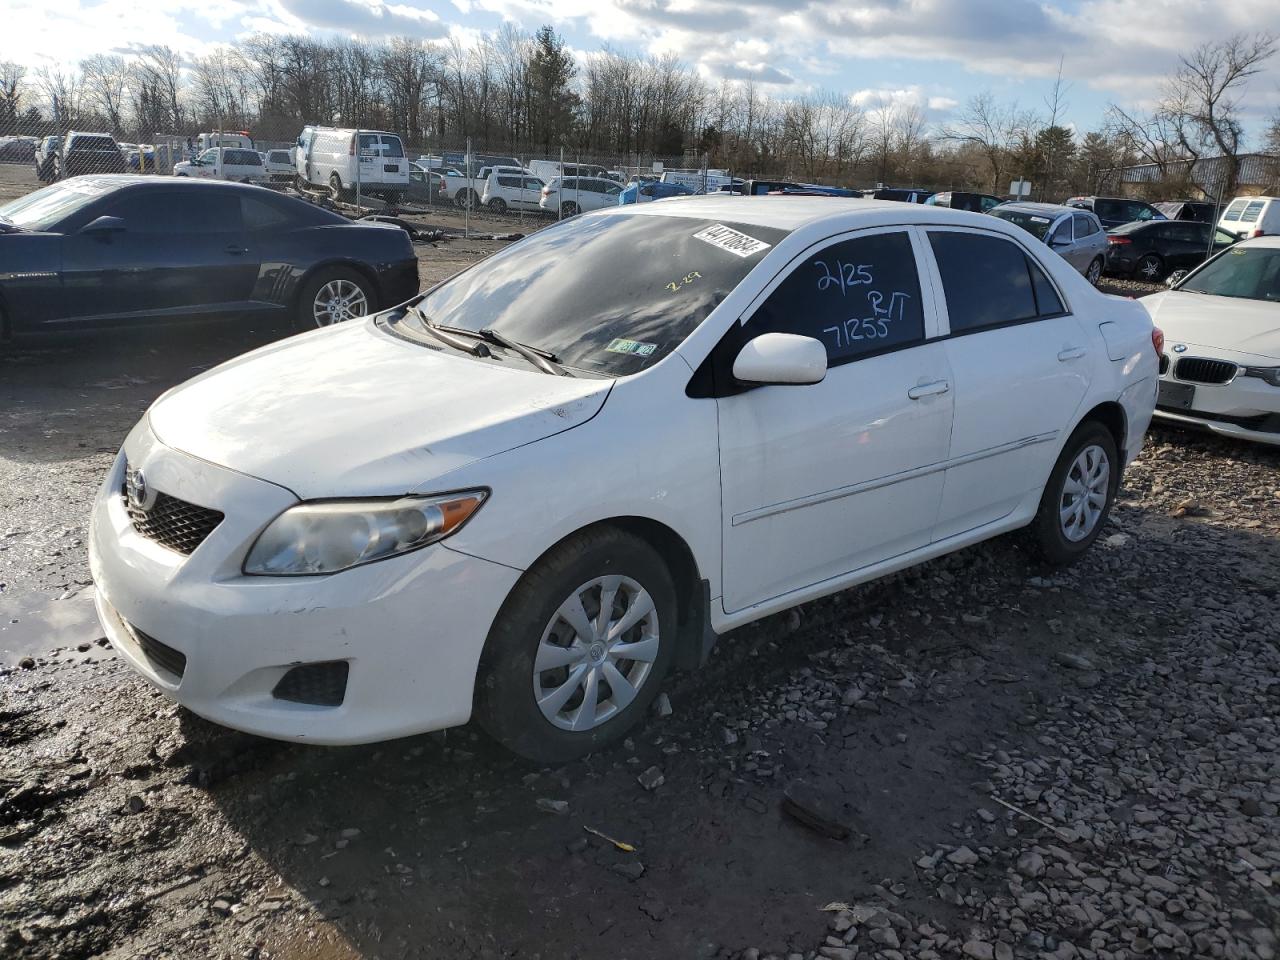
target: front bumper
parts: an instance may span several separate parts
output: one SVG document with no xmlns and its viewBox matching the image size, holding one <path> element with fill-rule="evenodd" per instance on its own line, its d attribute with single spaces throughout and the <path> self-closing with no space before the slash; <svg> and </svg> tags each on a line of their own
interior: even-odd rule
<svg viewBox="0 0 1280 960">
<path fill-rule="evenodd" d="M 132 433 L 97 498 L 90 527 L 90 561 L 102 626 L 120 654 L 135 670 L 170 697 L 212 722 L 267 737 L 323 744 L 371 742 L 458 725 L 469 720 L 478 660 L 492 620 L 521 571 L 436 546 L 330 576 L 289 578 L 245 577 L 239 567 L 258 533 L 279 512 L 297 501 L 288 490 L 196 459 L 164 446 L 150 433 L 145 420 Z M 126 458 L 145 470 L 148 482 L 165 493 L 225 512 L 224 520 L 186 557 L 140 535 L 132 526 L 120 492 Z M 272 691 L 296 665 L 347 663 L 345 688 L 339 706 L 326 706 L 278 698 Z M 186 659 L 178 676 L 171 657 L 155 656 L 155 641 Z"/>
<path fill-rule="evenodd" d="M 1160 378 L 1161 382 L 1195 387 L 1195 392 L 1190 408 L 1178 408 L 1165 404 L 1156 406 L 1155 416 L 1167 422 L 1175 422 L 1202 428 L 1223 436 L 1280 446 L 1280 389 L 1257 377 L 1248 377 L 1238 372 L 1230 382 L 1223 384 L 1206 384 L 1180 380 L 1174 376 L 1176 358 L 1170 358 L 1168 368 Z M 1218 358 L 1244 366 L 1275 365 L 1274 360 L 1193 347 L 1194 354 Z"/>
</svg>

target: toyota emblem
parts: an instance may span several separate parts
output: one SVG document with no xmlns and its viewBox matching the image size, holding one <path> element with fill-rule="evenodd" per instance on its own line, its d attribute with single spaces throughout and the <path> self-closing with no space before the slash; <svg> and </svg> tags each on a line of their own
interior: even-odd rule
<svg viewBox="0 0 1280 960">
<path fill-rule="evenodd" d="M 1180 343 L 1173 346 L 1173 351 L 1180 354 L 1186 352 L 1188 346 Z"/>
<path fill-rule="evenodd" d="M 152 505 L 154 498 L 152 492 L 148 489 L 144 475 L 140 469 L 127 468 L 125 479 L 125 491 L 127 501 L 130 507 L 143 511 L 149 510 Z"/>
</svg>

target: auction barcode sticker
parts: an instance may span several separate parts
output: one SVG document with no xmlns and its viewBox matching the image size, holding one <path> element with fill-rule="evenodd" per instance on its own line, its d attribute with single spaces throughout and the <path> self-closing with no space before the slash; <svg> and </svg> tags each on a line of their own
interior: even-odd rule
<svg viewBox="0 0 1280 960">
<path fill-rule="evenodd" d="M 770 247 L 770 244 L 737 231 L 722 224 L 715 224 L 695 234 L 694 238 L 711 244 L 741 258 L 746 258 Z"/>
</svg>

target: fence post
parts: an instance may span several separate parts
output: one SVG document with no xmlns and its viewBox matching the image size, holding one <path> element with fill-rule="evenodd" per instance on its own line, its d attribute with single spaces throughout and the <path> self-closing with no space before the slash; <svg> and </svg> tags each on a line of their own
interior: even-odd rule
<svg viewBox="0 0 1280 960">
<path fill-rule="evenodd" d="M 557 210 L 557 221 L 561 220 L 563 216 L 562 211 L 562 204 L 559 194 L 563 190 L 565 181 L 564 172 L 564 148 L 562 144 L 559 154 L 560 158 L 559 164 L 560 174 L 559 178 L 560 182 L 557 192 L 556 202 Z"/>
<path fill-rule="evenodd" d="M 472 183 L 472 160 L 471 139 L 469 136 L 466 140 L 466 159 L 467 189 L 468 193 L 464 207 L 464 236 L 469 239 L 469 216 L 472 199 L 472 195 L 474 195 L 474 186 Z"/>
</svg>

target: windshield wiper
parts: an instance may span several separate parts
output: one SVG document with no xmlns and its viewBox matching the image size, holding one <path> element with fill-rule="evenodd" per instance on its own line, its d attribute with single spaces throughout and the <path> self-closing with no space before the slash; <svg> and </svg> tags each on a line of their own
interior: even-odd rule
<svg viewBox="0 0 1280 960">
<path fill-rule="evenodd" d="M 559 364 L 554 354 L 547 351 L 527 346 L 491 328 L 483 328 L 477 333 L 487 340 L 505 347 L 517 353 L 533 365 L 551 375 L 572 377 L 573 375 L 564 367 Z"/>
<path fill-rule="evenodd" d="M 434 321 L 419 308 L 415 307 L 414 312 L 422 322 L 424 329 L 434 337 L 449 346 L 475 356 L 484 357 L 489 356 L 490 352 L 485 344 L 472 341 L 452 334 L 448 329 L 441 326 Z"/>
</svg>

